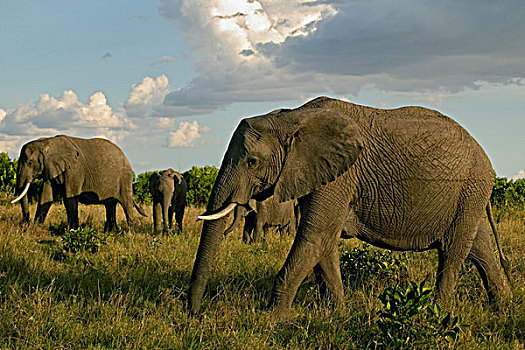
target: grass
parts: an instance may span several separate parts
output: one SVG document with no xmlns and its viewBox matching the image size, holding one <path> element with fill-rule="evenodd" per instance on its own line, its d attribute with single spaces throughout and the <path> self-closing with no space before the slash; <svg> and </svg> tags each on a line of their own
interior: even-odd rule
<svg viewBox="0 0 525 350">
<path fill-rule="evenodd" d="M 346 286 L 344 305 L 334 309 L 321 302 L 312 275 L 303 283 L 294 302 L 291 320 L 284 322 L 272 322 L 265 308 L 270 296 L 274 277 L 284 262 L 293 239 L 273 234 L 260 244 L 246 245 L 242 243 L 240 228 L 224 239 L 204 299 L 202 316 L 190 318 L 185 311 L 186 294 L 200 234 L 201 223 L 194 221 L 201 209 L 188 208 L 184 220 L 184 232 L 180 235 L 152 235 L 150 218 L 136 217 L 139 222 L 135 233 L 123 232 L 109 236 L 97 252 L 81 251 L 61 259 L 53 259 L 62 244 L 58 232 L 66 218 L 62 205 L 54 205 L 44 225 L 20 226 L 20 207 L 0 203 L 0 348 L 11 349 L 273 349 L 350 349 L 373 348 L 378 334 L 378 313 L 383 305 L 377 297 L 392 281 L 369 277 L 356 284 Z M 511 261 L 514 298 L 497 311 L 487 305 L 486 296 L 477 273 L 471 264 L 467 263 L 460 276 L 456 298 L 441 308 L 461 316 L 465 325 L 457 343 L 449 345 L 459 349 L 525 349 L 525 258 L 525 212 L 500 213 L 499 229 L 505 251 Z M 433 286 L 438 258 L 434 252 L 416 253 L 399 251 L 396 256 L 406 262 L 409 279 Z M 104 212 L 101 206 L 81 206 L 80 219 L 85 226 L 103 228 Z M 341 252 L 362 246 L 358 240 L 341 240 Z M 125 226 L 122 210 L 118 209 L 118 220 L 121 226 Z"/>
</svg>

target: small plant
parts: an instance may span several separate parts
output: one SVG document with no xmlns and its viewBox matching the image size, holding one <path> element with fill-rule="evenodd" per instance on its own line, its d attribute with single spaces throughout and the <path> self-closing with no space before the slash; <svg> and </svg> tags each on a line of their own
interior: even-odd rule
<svg viewBox="0 0 525 350">
<path fill-rule="evenodd" d="M 391 279 L 396 279 L 398 280 L 407 275 L 407 269 L 405 261 L 396 256 L 396 254 L 389 250 L 382 250 L 372 249 L 369 244 L 364 244 L 362 248 L 355 248 L 350 251 L 343 252 L 340 258 L 341 272 L 345 281 L 355 285 L 368 278 Z"/>
<path fill-rule="evenodd" d="M 104 233 L 99 233 L 97 227 L 91 228 L 86 227 L 82 227 L 77 229 L 71 229 L 61 236 L 63 247 L 64 252 L 68 252 L 74 254 L 80 251 L 85 250 L 92 252 L 92 253 L 97 252 L 100 246 L 106 244 L 108 235 Z"/>
<path fill-rule="evenodd" d="M 411 348 L 427 348 L 438 347 L 445 342 L 456 342 L 462 327 L 460 316 L 452 316 L 451 312 L 442 313 L 440 306 L 436 304 L 431 304 L 431 289 L 424 286 L 424 281 L 419 285 L 411 280 L 408 287 L 397 285 L 387 287 L 379 297 L 383 304 L 383 308 L 379 314 L 378 326 L 380 331 L 380 340 L 374 342 L 378 348 L 398 349 Z"/>
</svg>

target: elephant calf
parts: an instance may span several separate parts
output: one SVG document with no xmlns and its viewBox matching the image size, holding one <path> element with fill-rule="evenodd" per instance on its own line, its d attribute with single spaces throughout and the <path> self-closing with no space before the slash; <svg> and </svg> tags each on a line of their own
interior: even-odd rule
<svg viewBox="0 0 525 350">
<path fill-rule="evenodd" d="M 281 203 L 278 202 L 274 196 L 262 201 L 250 200 L 250 209 L 247 209 L 243 206 L 237 206 L 234 213 L 234 220 L 232 224 L 224 233 L 226 235 L 232 231 L 238 224 L 243 216 L 246 222 L 243 229 L 243 241 L 246 243 L 258 242 L 267 234 L 269 227 L 280 227 L 283 233 L 295 236 L 296 231 L 299 218 L 299 213 L 297 201 L 293 200 Z"/>
<path fill-rule="evenodd" d="M 154 231 L 159 232 L 163 230 L 166 232 L 172 228 L 173 215 L 175 212 L 175 216 L 178 228 L 177 228 L 179 235 L 182 231 L 182 222 L 186 203 L 187 183 L 183 176 L 179 173 L 170 168 L 160 172 L 156 172 L 152 174 L 149 180 L 149 187 L 153 200 L 153 211 Z"/>
</svg>

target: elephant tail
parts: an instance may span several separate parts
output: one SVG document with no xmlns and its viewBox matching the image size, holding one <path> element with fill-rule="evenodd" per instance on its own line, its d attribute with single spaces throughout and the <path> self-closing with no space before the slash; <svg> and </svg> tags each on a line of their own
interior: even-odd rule
<svg viewBox="0 0 525 350">
<path fill-rule="evenodd" d="M 143 216 L 146 217 L 148 216 L 139 204 L 137 203 L 135 199 L 133 199 L 133 202 L 134 206 L 139 213 Z"/>
<path fill-rule="evenodd" d="M 499 238 L 499 235 L 494 218 L 492 208 L 490 200 L 487 205 L 486 210 L 489 222 L 491 227 L 494 234 L 496 244 L 499 256 L 500 262 L 507 277 L 509 283 L 511 283 L 510 272 L 510 265 L 509 261 L 504 254 L 502 250 Z"/>
</svg>

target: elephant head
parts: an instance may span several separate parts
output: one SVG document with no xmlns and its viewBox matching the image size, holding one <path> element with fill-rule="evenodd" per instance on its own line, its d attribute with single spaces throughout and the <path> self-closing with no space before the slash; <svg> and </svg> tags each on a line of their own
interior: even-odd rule
<svg viewBox="0 0 525 350">
<path fill-rule="evenodd" d="M 20 154 L 17 171 L 17 175 L 16 194 L 20 195 L 11 203 L 14 203 L 22 199 L 22 209 L 24 218 L 28 220 L 28 216 L 27 199 L 26 194 L 31 183 L 37 179 L 41 179 L 48 181 L 56 178 L 78 161 L 79 153 L 71 142 L 65 136 L 57 136 L 50 138 L 43 138 L 26 143 L 22 148 Z"/>
<path fill-rule="evenodd" d="M 362 142 L 358 126 L 351 118 L 334 110 L 310 107 L 293 110 L 278 110 L 265 115 L 242 120 L 232 136 L 211 194 L 205 214 L 198 218 L 205 220 L 191 279 L 188 302 L 190 312 L 197 313 L 200 309 L 202 297 L 210 272 L 226 223 L 225 215 L 238 205 L 247 206 L 250 199 L 263 200 L 273 195 L 281 202 L 305 196 L 320 187 L 334 180 L 345 172 L 353 165 L 361 151 Z"/>
</svg>

